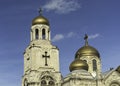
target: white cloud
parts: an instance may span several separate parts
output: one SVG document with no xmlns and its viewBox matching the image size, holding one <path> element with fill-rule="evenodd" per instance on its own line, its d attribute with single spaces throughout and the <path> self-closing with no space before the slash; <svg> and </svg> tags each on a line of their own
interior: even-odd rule
<svg viewBox="0 0 120 86">
<path fill-rule="evenodd" d="M 91 35 L 87 38 L 91 39 L 94 39 L 100 36 L 100 34 L 93 34 L 95 35 Z"/>
<path fill-rule="evenodd" d="M 70 32 L 64 35 L 62 34 L 57 34 L 52 38 L 52 42 L 60 41 L 61 40 L 66 38 L 70 38 L 76 36 L 77 36 L 77 34 L 73 32 Z M 100 36 L 100 34 L 92 34 L 94 35 L 90 35 L 89 34 L 88 39 L 94 39 Z"/>
<path fill-rule="evenodd" d="M 49 0 L 49 2 L 44 5 L 43 8 L 44 9 L 46 9 L 48 11 L 55 11 L 55 12 L 60 14 L 64 13 L 68 13 L 74 11 L 75 11 L 81 7 L 80 2 L 79 4 L 78 0 Z"/>
<path fill-rule="evenodd" d="M 57 34 L 53 37 L 52 42 L 55 42 L 61 40 L 65 38 L 70 38 L 76 35 L 74 32 L 70 32 L 68 33 L 66 34 L 68 35 L 58 34 Z"/>
<path fill-rule="evenodd" d="M 64 39 L 64 35 L 60 34 L 56 34 L 53 38 L 52 41 L 54 42 L 58 41 L 62 39 Z"/>
<path fill-rule="evenodd" d="M 68 38 L 70 38 L 76 35 L 75 34 L 74 32 L 69 32 L 67 35 Z"/>
</svg>

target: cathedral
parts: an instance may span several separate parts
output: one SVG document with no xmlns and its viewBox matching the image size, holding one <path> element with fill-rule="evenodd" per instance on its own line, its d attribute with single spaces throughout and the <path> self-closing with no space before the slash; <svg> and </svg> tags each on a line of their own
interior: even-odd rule
<svg viewBox="0 0 120 86">
<path fill-rule="evenodd" d="M 41 12 L 40 11 L 40 15 L 34 18 L 33 18 L 30 31 L 30 42 L 24 52 L 24 73 L 22 77 L 22 86 L 120 86 L 120 66 L 116 67 L 115 69 L 111 68 L 111 69 L 105 72 L 102 72 L 101 65 L 101 59 L 99 51 L 95 48 L 89 45 L 88 40 L 89 36 L 88 38 L 87 33 L 84 38 L 85 42 L 85 44 L 77 50 L 76 51 L 74 59 L 74 61 L 71 61 L 71 63 L 69 67 L 70 72 L 66 75 L 68 76 L 62 76 L 61 72 L 60 71 L 59 54 L 59 50 L 57 46 L 52 45 L 51 38 L 50 23 L 48 19 L 43 16 Z"/>
</svg>

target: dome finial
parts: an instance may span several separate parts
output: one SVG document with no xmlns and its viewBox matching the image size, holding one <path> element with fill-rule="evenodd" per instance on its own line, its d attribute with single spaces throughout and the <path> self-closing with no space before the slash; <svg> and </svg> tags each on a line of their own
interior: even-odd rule
<svg viewBox="0 0 120 86">
<path fill-rule="evenodd" d="M 42 15 L 42 8 L 39 8 L 39 15 Z"/>
<path fill-rule="evenodd" d="M 88 46 L 88 35 L 86 33 L 84 38 L 85 42 L 85 46 Z"/>
</svg>

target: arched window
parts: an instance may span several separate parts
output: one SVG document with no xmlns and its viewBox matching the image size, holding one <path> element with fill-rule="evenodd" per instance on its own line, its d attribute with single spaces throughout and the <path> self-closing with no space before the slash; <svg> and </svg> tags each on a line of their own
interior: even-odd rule
<svg viewBox="0 0 120 86">
<path fill-rule="evenodd" d="M 39 30 L 37 29 L 35 29 L 35 39 L 39 39 Z"/>
<path fill-rule="evenodd" d="M 117 82 L 113 82 L 109 85 L 112 86 L 120 86 L 120 84 Z"/>
<path fill-rule="evenodd" d="M 44 80 L 41 81 L 41 86 L 46 86 L 47 84 L 48 83 Z"/>
<path fill-rule="evenodd" d="M 24 81 L 24 86 L 28 86 L 28 82 L 26 78 Z"/>
<path fill-rule="evenodd" d="M 46 75 L 42 77 L 41 80 L 41 86 L 55 86 L 55 84 L 54 80 L 51 76 L 47 75 Z"/>
<path fill-rule="evenodd" d="M 49 86 L 54 86 L 55 85 L 54 81 L 49 81 L 49 84 L 48 82 Z"/>
<path fill-rule="evenodd" d="M 83 61 L 87 63 L 86 59 L 85 61 L 84 59 Z"/>
<path fill-rule="evenodd" d="M 43 39 L 47 38 L 45 37 L 46 33 L 45 34 L 45 29 L 42 29 L 42 39 Z"/>
<path fill-rule="evenodd" d="M 93 61 L 92 59 L 93 67 L 93 71 L 96 71 L 97 69 L 97 63 L 95 59 Z"/>
</svg>

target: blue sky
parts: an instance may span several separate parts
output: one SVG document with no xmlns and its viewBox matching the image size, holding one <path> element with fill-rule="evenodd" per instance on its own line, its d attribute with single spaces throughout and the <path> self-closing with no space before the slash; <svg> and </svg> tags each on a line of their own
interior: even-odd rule
<svg viewBox="0 0 120 86">
<path fill-rule="evenodd" d="M 21 78 L 23 74 L 23 53 L 30 41 L 30 30 L 32 19 L 37 16 L 38 16 L 38 10 L 41 6 L 44 9 L 43 14 L 46 18 L 47 17 L 50 22 L 52 40 L 54 45 L 58 46 L 60 50 L 60 54 L 61 72 L 65 75 L 69 73 L 69 64 L 73 61 L 75 53 L 78 49 L 84 45 L 84 42 L 83 37 L 86 32 L 89 36 L 89 43 L 90 45 L 95 47 L 100 53 L 102 61 L 102 70 L 104 71 L 109 70 L 110 66 L 115 68 L 120 65 L 120 38 L 119 40 L 120 34 L 120 4 L 119 6 L 120 0 L 0 0 L 0 53 L 0 84 L 3 86 L 21 86 Z"/>
</svg>

